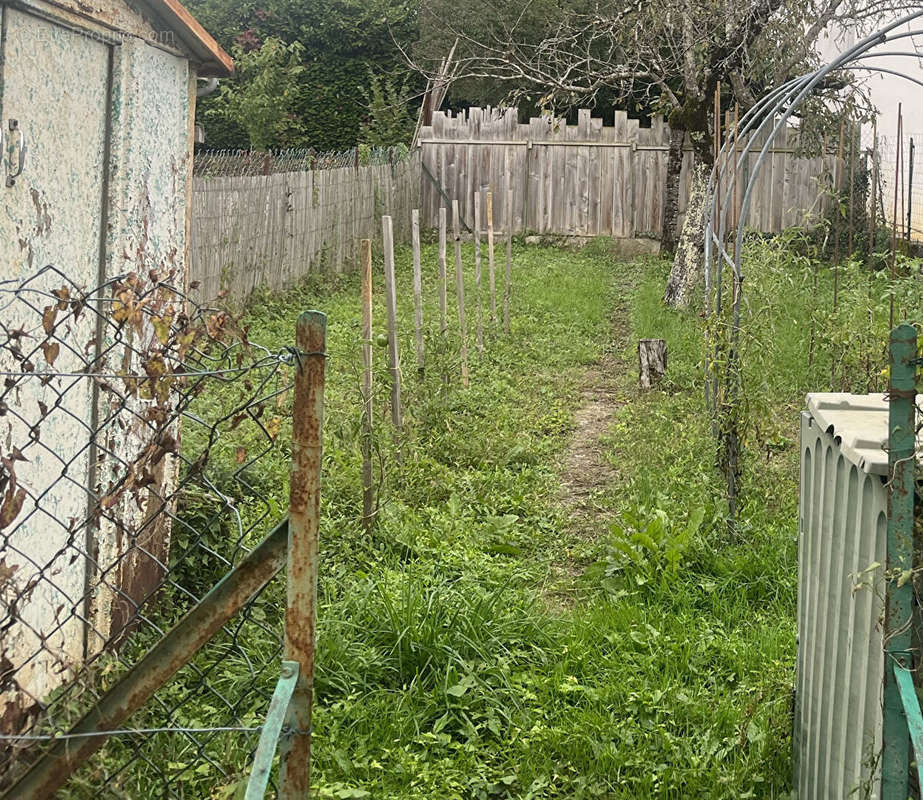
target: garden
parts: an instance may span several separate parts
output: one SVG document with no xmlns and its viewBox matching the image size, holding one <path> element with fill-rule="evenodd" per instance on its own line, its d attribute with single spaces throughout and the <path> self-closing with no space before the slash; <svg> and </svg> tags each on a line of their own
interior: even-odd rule
<svg viewBox="0 0 923 800">
<path fill-rule="evenodd" d="M 426 370 L 403 367 L 403 430 L 389 424 L 390 375 L 384 349 L 374 348 L 373 430 L 377 501 L 374 526 L 363 526 L 360 276 L 318 276 L 283 294 L 259 293 L 243 311 L 249 338 L 273 352 L 292 344 L 296 317 L 308 307 L 328 314 L 312 781 L 317 798 L 787 797 L 791 787 L 791 715 L 796 643 L 798 428 L 805 392 L 831 387 L 856 392 L 883 390 L 891 286 L 900 317 L 919 306 L 916 266 L 900 256 L 897 282 L 853 259 L 837 265 L 837 310 L 832 303 L 834 272 L 814 237 L 794 229 L 771 240 L 755 238 L 747 244 L 748 298 L 742 331 L 744 461 L 737 519 L 728 525 L 726 483 L 716 465 L 716 447 L 703 401 L 705 340 L 699 315 L 665 308 L 661 296 L 670 264 L 654 257 L 620 261 L 614 241 L 598 238 L 582 248 L 513 244 L 511 333 L 485 322 L 483 351 L 469 352 L 469 387 L 461 385 L 457 327 L 441 333 L 432 278 L 423 294 Z M 186 797 L 237 797 L 246 784 L 254 739 L 233 732 L 211 739 L 210 752 L 224 767 L 218 784 L 198 745 L 171 735 L 149 737 L 133 768 L 116 772 L 124 796 L 136 797 L 151 777 L 145 763 L 175 768 Z M 202 660 L 205 682 L 230 698 L 257 683 L 269 694 L 277 673 L 241 669 L 239 660 L 275 662 L 285 589 L 277 580 L 247 613 L 248 630 L 235 633 L 236 658 Z M 237 505 L 240 517 L 284 514 L 288 496 L 288 394 L 279 394 L 263 427 L 279 435 L 245 479 L 250 492 Z M 646 392 L 637 388 L 638 339 L 666 339 L 670 363 L 662 384 Z M 399 247 L 395 260 L 401 349 L 413 353 L 411 251 Z M 242 425 L 237 436 L 218 440 L 210 452 L 215 471 L 238 475 L 250 444 Z M 233 408 L 240 388 L 230 383 L 198 399 L 204 406 Z M 372 341 L 386 327 L 384 304 L 376 300 Z M 216 575 L 187 566 L 189 580 L 210 587 Z M 162 702 L 190 687 L 180 679 L 157 693 Z M 127 745 L 113 740 L 102 757 L 117 764 Z M 70 791 L 93 790 L 93 773 L 86 769 Z M 426 243 L 421 257 L 431 274 L 437 246 Z M 182 444 L 194 454 L 204 446 L 191 429 Z M 212 719 L 199 701 L 189 705 L 193 719 Z M 375 252 L 375 297 L 381 293 L 381 260 Z M 476 293 L 473 270 L 466 269 L 468 297 Z M 201 511 L 191 500 L 183 514 Z"/>
</svg>

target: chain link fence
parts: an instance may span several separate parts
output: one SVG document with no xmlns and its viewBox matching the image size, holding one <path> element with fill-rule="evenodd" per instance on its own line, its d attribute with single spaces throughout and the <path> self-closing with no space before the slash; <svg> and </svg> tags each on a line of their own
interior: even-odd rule
<svg viewBox="0 0 923 800">
<path fill-rule="evenodd" d="M 406 160 L 410 151 L 405 145 L 384 147 L 362 145 L 347 150 L 322 152 L 311 148 L 297 148 L 272 151 L 234 150 L 201 150 L 195 154 L 194 175 L 198 177 L 222 177 L 270 175 L 291 172 L 334 169 L 347 167 L 382 166 L 392 166 Z"/>
<path fill-rule="evenodd" d="M 153 666 L 175 672 L 166 683 L 155 684 L 149 656 L 153 647 L 273 530 L 283 526 L 287 510 L 292 391 L 298 351 L 271 352 L 253 342 L 230 314 L 192 302 L 169 274 L 123 275 L 91 290 L 74 284 L 63 271 L 48 266 L 25 279 L 0 283 L 0 724 L 0 798 L 28 797 L 17 780 L 67 769 L 52 758 L 56 747 L 78 748 L 95 737 L 99 751 L 81 765 L 58 797 L 155 798 L 230 797 L 245 781 L 283 656 L 285 584 L 274 565 L 236 605 L 224 603 L 224 623 L 213 636 L 202 633 L 192 660 Z M 98 736 L 106 696 L 132 685 L 136 695 L 120 694 L 124 722 L 112 736 Z M 154 693 L 136 714 L 138 693 Z"/>
</svg>

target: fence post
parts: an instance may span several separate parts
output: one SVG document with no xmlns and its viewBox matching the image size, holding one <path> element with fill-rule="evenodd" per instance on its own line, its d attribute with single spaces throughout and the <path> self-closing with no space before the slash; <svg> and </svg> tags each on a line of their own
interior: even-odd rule
<svg viewBox="0 0 923 800">
<path fill-rule="evenodd" d="M 391 416 L 394 427 L 399 433 L 402 429 L 401 375 L 397 325 L 396 293 L 394 265 L 393 225 L 392 216 L 382 216 L 386 300 L 389 352 L 389 366 L 392 376 L 391 399 Z"/>
<path fill-rule="evenodd" d="M 464 288 L 464 278 L 459 225 L 459 214 L 458 199 L 453 199 L 452 204 L 454 245 L 456 268 L 456 282 L 457 302 L 460 333 L 460 357 L 461 363 L 462 385 L 467 388 L 469 384 L 467 353 Z"/>
<path fill-rule="evenodd" d="M 281 752 L 279 794 L 280 800 L 308 800 L 310 785 L 311 717 L 313 696 L 318 540 L 320 505 L 320 483 L 326 349 L 326 315 L 317 311 L 306 311 L 299 316 L 296 326 L 296 344 L 298 355 L 292 422 L 292 452 L 287 569 L 287 602 L 285 620 L 285 659 L 300 664 L 298 681 L 289 706 L 288 724 L 291 732 L 286 738 Z"/>
<path fill-rule="evenodd" d="M 887 578 L 884 641 L 885 676 L 883 713 L 882 800 L 904 800 L 908 797 L 909 757 L 909 736 L 907 718 L 902 702 L 895 669 L 901 667 L 910 671 L 915 665 L 911 663 L 913 586 L 910 576 L 913 554 L 916 389 L 915 388 L 917 339 L 914 326 L 903 324 L 892 330 L 890 340 L 889 422 L 888 456 L 889 460 L 889 490 L 887 534 Z"/>
<path fill-rule="evenodd" d="M 361 301 L 361 327 L 363 369 L 362 384 L 363 414 L 362 423 L 362 440 L 363 526 L 367 533 L 371 531 L 374 519 L 374 496 L 372 454 L 373 398 L 372 349 L 372 263 L 371 240 L 363 239 L 360 246 L 361 251 L 360 255 L 362 274 Z"/>
</svg>

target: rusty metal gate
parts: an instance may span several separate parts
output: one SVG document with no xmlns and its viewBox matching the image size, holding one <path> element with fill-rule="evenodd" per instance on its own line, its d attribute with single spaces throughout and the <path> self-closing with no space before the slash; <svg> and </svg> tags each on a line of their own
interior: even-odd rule
<svg viewBox="0 0 923 800">
<path fill-rule="evenodd" d="M 21 280 L 0 283 L 0 798 L 190 798 L 247 790 L 247 798 L 262 797 L 267 788 L 286 798 L 306 796 L 308 785 L 320 456 L 325 356 L 325 317 L 316 311 L 302 314 L 291 346 L 275 353 L 252 342 L 228 313 L 196 305 L 156 272 L 118 276 L 89 291 L 63 272 L 49 266 Z M 278 742 L 282 747 L 278 768 L 273 767 Z"/>
</svg>

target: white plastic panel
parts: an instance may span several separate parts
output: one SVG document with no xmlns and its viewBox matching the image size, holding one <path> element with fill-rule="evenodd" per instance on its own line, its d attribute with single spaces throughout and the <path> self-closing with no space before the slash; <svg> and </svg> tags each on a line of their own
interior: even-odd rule
<svg viewBox="0 0 923 800">
<path fill-rule="evenodd" d="M 877 757 L 881 747 L 883 659 L 881 630 L 883 565 L 886 557 L 887 493 L 882 477 L 864 470 L 842 450 L 841 437 L 828 432 L 827 419 L 820 423 L 808 412 L 802 413 L 798 617 L 799 639 L 797 665 L 794 742 L 796 786 L 800 800 L 848 798 L 876 798 L 880 797 Z M 849 437 L 844 424 L 839 432 L 844 440 Z"/>
</svg>

